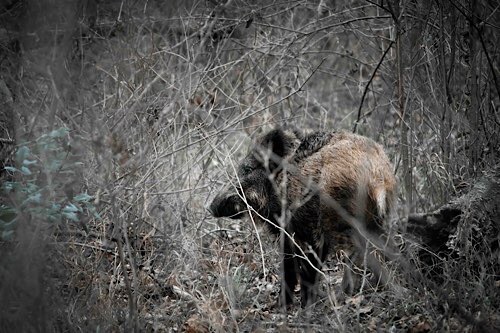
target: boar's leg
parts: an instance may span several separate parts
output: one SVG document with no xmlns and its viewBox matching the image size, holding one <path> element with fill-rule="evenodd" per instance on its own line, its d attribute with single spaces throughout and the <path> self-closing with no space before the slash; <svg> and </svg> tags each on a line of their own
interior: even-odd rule
<svg viewBox="0 0 500 333">
<path fill-rule="evenodd" d="M 355 268 L 351 261 L 358 263 L 360 260 L 355 253 L 351 258 L 347 258 L 344 264 L 344 269 L 343 276 L 341 284 L 341 290 L 347 295 L 353 295 L 355 290 L 359 289 L 360 285 L 360 277 L 358 273 L 354 272 Z"/>
<path fill-rule="evenodd" d="M 301 282 L 301 306 L 304 307 L 313 303 L 316 301 L 317 294 L 317 290 L 318 270 L 322 270 L 321 269 L 322 264 L 325 259 L 327 252 L 327 246 L 317 247 L 313 249 L 314 253 L 310 251 L 306 252 L 308 261 L 303 259 L 302 258 L 300 274 Z"/>
<path fill-rule="evenodd" d="M 295 287 L 297 284 L 298 280 L 299 264 L 298 259 L 295 254 L 295 247 L 291 241 L 287 239 L 284 240 L 283 259 L 283 275 L 280 296 L 280 301 L 285 303 L 281 305 L 289 305 L 293 304 L 293 296 Z"/>
<path fill-rule="evenodd" d="M 361 272 L 355 272 L 356 265 L 359 269 L 363 270 L 365 266 L 370 270 L 373 275 L 373 279 L 370 281 L 374 286 L 379 285 L 386 285 L 390 279 L 390 274 L 373 252 L 373 248 L 364 236 L 356 232 L 353 231 L 352 238 L 355 248 L 355 252 L 347 262 L 344 272 L 342 283 L 342 290 L 348 295 L 353 295 L 361 286 L 362 279 L 365 278 Z M 378 233 L 371 232 L 368 237 L 372 237 L 375 241 L 378 237 Z"/>
<path fill-rule="evenodd" d="M 317 294 L 316 285 L 318 277 L 318 271 L 320 270 L 328 252 L 328 244 L 326 241 L 322 226 L 320 203 L 320 195 L 317 193 L 310 197 L 307 201 L 294 212 L 291 223 L 295 237 L 300 240 L 303 245 L 302 251 L 306 254 L 307 260 L 300 254 L 302 258 L 300 262 L 301 294 L 301 305 L 304 307 L 314 302 Z"/>
</svg>

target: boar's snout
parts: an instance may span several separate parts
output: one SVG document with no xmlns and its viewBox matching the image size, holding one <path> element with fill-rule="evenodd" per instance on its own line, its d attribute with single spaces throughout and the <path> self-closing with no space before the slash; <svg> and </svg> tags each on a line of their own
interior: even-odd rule
<svg viewBox="0 0 500 333">
<path fill-rule="evenodd" d="M 223 192 L 218 194 L 210 205 L 209 208 L 210 213 L 216 218 L 221 217 L 229 217 L 233 219 L 238 219 L 243 217 L 245 208 L 246 207 L 243 201 L 238 194 L 234 193 L 227 192 Z"/>
</svg>

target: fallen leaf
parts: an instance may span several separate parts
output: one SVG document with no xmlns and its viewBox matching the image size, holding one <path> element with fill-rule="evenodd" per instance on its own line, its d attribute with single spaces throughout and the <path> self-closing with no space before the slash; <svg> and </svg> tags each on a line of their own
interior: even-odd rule
<svg viewBox="0 0 500 333">
<path fill-rule="evenodd" d="M 410 329 L 410 332 L 413 333 L 426 333 L 431 331 L 431 325 L 426 321 L 422 321 Z"/>
<path fill-rule="evenodd" d="M 201 319 L 198 314 L 194 314 L 188 319 L 184 325 L 184 332 L 189 333 L 208 333 L 209 331 L 209 326 L 206 320 Z"/>
</svg>

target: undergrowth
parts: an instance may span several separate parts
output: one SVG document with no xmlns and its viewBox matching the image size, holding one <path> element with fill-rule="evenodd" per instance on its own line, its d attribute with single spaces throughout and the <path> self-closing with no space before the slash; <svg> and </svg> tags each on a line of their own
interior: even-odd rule
<svg viewBox="0 0 500 333">
<path fill-rule="evenodd" d="M 409 212 L 429 212 L 469 192 L 486 171 L 498 162 L 498 97 L 494 70 L 498 32 L 490 25 L 474 30 L 475 19 L 494 20 L 499 13 L 489 1 L 479 1 L 475 10 L 466 3 L 446 2 L 423 6 L 418 4 L 299 0 L 290 2 L 230 1 L 224 4 L 207 1 L 168 2 L 150 1 L 146 3 L 87 1 L 83 9 L 79 4 L 42 1 L 40 6 L 16 1 L 2 8 L 6 32 L 38 26 L 37 34 L 27 33 L 26 38 L 5 41 L 2 29 L 1 100 L 15 120 L 15 140 L 1 140 L 13 152 L 3 172 L 0 207 L 0 331 L 146 331 L 150 332 L 303 331 L 377 331 L 408 332 L 493 330 L 499 326 L 498 263 L 498 228 L 494 219 L 498 206 L 481 209 L 482 197 L 467 207 L 458 228 L 452 232 L 446 254 L 430 252 L 430 262 L 421 259 L 427 250 L 403 230 Z M 393 162 L 399 182 L 398 208 L 392 218 L 402 227 L 395 240 L 401 249 L 400 259 L 385 264 L 395 277 L 391 287 L 368 286 L 346 298 L 337 292 L 347 253 L 332 254 L 323 268 L 319 302 L 307 310 L 296 306 L 285 311 L 276 305 L 279 287 L 279 247 L 269 234 L 249 223 L 211 217 L 206 207 L 220 188 L 234 182 L 236 166 L 256 136 L 277 125 L 300 130 L 354 130 L 381 143 Z M 14 98 L 4 98 L 6 86 Z M 471 67 L 479 73 L 473 80 Z"/>
</svg>

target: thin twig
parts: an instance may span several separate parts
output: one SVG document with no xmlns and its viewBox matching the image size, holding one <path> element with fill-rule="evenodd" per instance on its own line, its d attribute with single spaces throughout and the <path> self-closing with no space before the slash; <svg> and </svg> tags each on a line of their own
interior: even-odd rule
<svg viewBox="0 0 500 333">
<path fill-rule="evenodd" d="M 389 50 L 391 49 L 394 42 L 392 39 L 389 45 L 383 54 L 381 58 L 373 72 L 368 82 L 365 87 L 360 104 L 358 110 L 357 120 L 356 121 L 354 125 L 353 132 L 354 133 L 356 133 L 357 127 L 358 124 L 361 118 L 361 112 L 363 104 L 369 88 L 377 72 Z"/>
<path fill-rule="evenodd" d="M 10 139 L 0 138 L 0 143 L 9 144 L 14 144 L 14 140 Z"/>
</svg>

